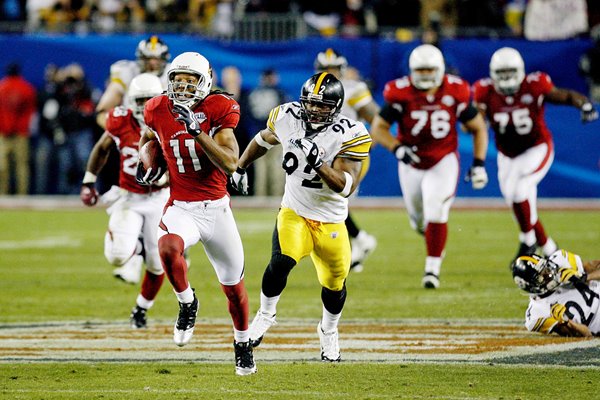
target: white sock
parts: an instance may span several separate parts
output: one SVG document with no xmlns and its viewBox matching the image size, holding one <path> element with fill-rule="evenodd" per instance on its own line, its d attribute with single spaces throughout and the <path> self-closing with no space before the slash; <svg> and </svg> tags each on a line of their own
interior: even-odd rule
<svg viewBox="0 0 600 400">
<path fill-rule="evenodd" d="M 266 315 L 272 316 L 276 315 L 276 307 L 278 302 L 280 298 L 280 296 L 268 297 L 264 295 L 262 291 L 261 290 L 260 301 L 260 311 L 264 314 L 268 314 Z"/>
<path fill-rule="evenodd" d="M 192 303 L 194 299 L 194 293 L 189 284 L 188 285 L 188 286 L 184 291 L 179 293 L 175 292 L 177 298 L 180 303 Z"/>
<path fill-rule="evenodd" d="M 240 331 L 234 328 L 234 338 L 237 343 L 244 342 L 248 342 L 249 340 L 249 332 L 248 330 Z"/>
<path fill-rule="evenodd" d="M 138 294 L 136 301 L 136 305 L 147 310 L 151 308 L 153 306 L 154 302 L 154 300 L 149 300 L 145 298 L 140 294 Z"/>
<path fill-rule="evenodd" d="M 337 314 L 331 314 L 323 305 L 323 314 L 321 322 L 321 328 L 324 333 L 330 332 L 336 330 L 338 325 L 339 320 L 342 314 L 341 313 Z"/>
<path fill-rule="evenodd" d="M 442 259 L 441 257 L 436 257 L 428 256 L 426 257 L 425 266 L 425 273 L 431 273 L 436 275 L 437 276 L 441 275 L 440 274 Z"/>
<path fill-rule="evenodd" d="M 553 239 L 548 237 L 546 242 L 542 248 L 542 253 L 543 251 L 544 256 L 549 256 L 558 250 L 557 244 L 555 243 Z"/>
<path fill-rule="evenodd" d="M 537 240 L 535 234 L 535 232 L 532 228 L 530 231 L 523 233 L 525 232 L 520 232 L 519 234 L 519 238 L 520 242 L 526 244 L 527 246 L 531 246 L 535 245 Z"/>
</svg>

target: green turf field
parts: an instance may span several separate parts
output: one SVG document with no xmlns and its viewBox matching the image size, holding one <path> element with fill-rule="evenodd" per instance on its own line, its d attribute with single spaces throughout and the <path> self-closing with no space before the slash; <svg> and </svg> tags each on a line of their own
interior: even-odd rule
<svg viewBox="0 0 600 400">
<path fill-rule="evenodd" d="M 521 325 L 528 298 L 513 285 L 508 265 L 518 245 L 516 226 L 507 210 L 452 210 L 447 251 L 442 271 L 440 290 L 426 291 L 420 287 L 425 253 L 423 239 L 410 230 L 404 210 L 356 210 L 356 220 L 380 242 L 361 274 L 351 274 L 348 280 L 348 299 L 340 327 L 340 345 L 347 361 L 336 366 L 318 363 L 318 339 L 313 332 L 321 312 L 320 289 L 310 262 L 302 262 L 292 273 L 278 307 L 279 330 L 254 352 L 260 373 L 246 378 L 233 375 L 233 353 L 228 346 L 232 338 L 225 327 L 210 331 L 210 325 L 227 324 L 228 315 L 222 293 L 200 245 L 192 249 L 190 279 L 201 302 L 199 324 L 192 344 L 173 353 L 170 328 L 177 314 L 177 302 L 167 281 L 149 314 L 149 332 L 129 332 L 126 323 L 138 289 L 115 280 L 103 256 L 103 237 L 108 219 L 103 209 L 69 210 L 0 210 L 0 365 L 0 399 L 142 399 L 191 398 L 330 399 L 344 398 L 520 399 L 569 398 L 591 399 L 600 396 L 600 344 L 528 334 Z M 240 210 L 234 210 L 246 251 L 246 279 L 252 316 L 258 307 L 261 277 L 269 256 L 275 210 Z M 600 258 L 600 211 L 541 210 L 541 219 L 558 244 L 587 258 Z M 59 353 L 65 347 L 76 346 L 92 343 L 112 352 L 100 355 L 87 348 Z M 204 352 L 210 335 L 218 343 L 216 353 Z M 480 352 L 480 346 L 498 347 L 499 357 Z M 290 348 L 289 358 L 279 342 L 292 346 L 302 338 L 305 347 Z M 79 327 L 64 338 L 59 333 L 73 324 Z M 490 332 L 479 338 L 477 331 Z M 470 334 L 460 337 L 461 329 Z"/>
</svg>

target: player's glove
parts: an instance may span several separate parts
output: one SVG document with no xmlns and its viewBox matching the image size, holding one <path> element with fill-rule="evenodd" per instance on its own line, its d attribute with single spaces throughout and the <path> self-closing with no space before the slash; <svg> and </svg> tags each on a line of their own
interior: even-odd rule
<svg viewBox="0 0 600 400">
<path fill-rule="evenodd" d="M 569 318 L 566 314 L 565 316 L 566 310 L 566 309 L 565 305 L 558 303 L 556 303 L 551 305 L 551 313 L 552 317 L 558 321 L 563 322 L 569 322 Z"/>
<path fill-rule="evenodd" d="M 582 122 L 590 122 L 596 120 L 599 116 L 598 112 L 590 102 L 587 102 L 582 105 L 580 109 Z"/>
<path fill-rule="evenodd" d="M 302 150 L 305 155 L 307 163 L 315 170 L 319 168 L 323 165 L 323 162 L 319 155 L 319 149 L 316 143 L 311 140 L 307 138 L 302 138 L 291 141 L 295 146 Z"/>
<path fill-rule="evenodd" d="M 83 183 L 80 192 L 80 197 L 83 203 L 87 206 L 94 206 L 97 202 L 99 197 L 93 183 Z"/>
<path fill-rule="evenodd" d="M 202 130 L 200 126 L 201 122 L 198 118 L 196 114 L 188 107 L 178 104 L 174 104 L 173 111 L 180 115 L 175 119 L 182 122 L 185 124 L 187 132 L 194 137 L 196 137 L 202 133 Z"/>
<path fill-rule="evenodd" d="M 483 189 L 487 185 L 488 181 L 488 176 L 484 165 L 484 161 L 479 159 L 474 159 L 472 165 L 469 169 L 464 179 L 466 183 L 467 182 L 471 182 L 473 189 Z"/>
<path fill-rule="evenodd" d="M 230 179 L 231 185 L 239 192 L 243 195 L 248 195 L 248 176 L 245 169 L 238 167 L 236 171 L 232 175 Z"/>
<path fill-rule="evenodd" d="M 166 171 L 161 167 L 157 167 L 155 171 L 153 168 L 148 168 L 148 170 L 145 170 L 141 162 L 138 162 L 136 174 L 136 182 L 141 185 L 145 186 L 149 186 L 155 183 L 163 176 Z"/>
<path fill-rule="evenodd" d="M 403 145 L 398 145 L 394 148 L 393 152 L 397 160 L 406 164 L 412 164 L 412 165 L 420 163 L 421 159 L 416 153 L 416 146 L 411 147 Z"/>
</svg>

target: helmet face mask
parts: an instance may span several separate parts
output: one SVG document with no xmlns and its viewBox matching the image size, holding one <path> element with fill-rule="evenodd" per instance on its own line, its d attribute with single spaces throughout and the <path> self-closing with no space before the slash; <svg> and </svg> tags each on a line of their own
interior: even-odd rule
<svg viewBox="0 0 600 400">
<path fill-rule="evenodd" d="M 411 53 L 409 59 L 410 77 L 412 85 L 420 90 L 427 90 L 441 86 L 445 72 L 445 65 L 443 56 L 440 50 L 434 46 L 429 44 L 424 44 L 414 49 Z"/>
<path fill-rule="evenodd" d="M 158 76 L 162 74 L 167 63 L 170 58 L 168 46 L 160 39 L 156 36 L 151 36 L 150 38 L 140 41 L 136 49 L 136 58 L 141 72 L 145 72 L 152 73 Z"/>
<path fill-rule="evenodd" d="M 322 72 L 314 75 L 305 82 L 301 90 L 300 100 L 301 108 L 300 115 L 306 126 L 308 132 L 317 132 L 322 130 L 333 123 L 340 111 L 343 103 L 344 95 L 343 87 L 340 81 L 332 74 L 326 72 Z"/>
<path fill-rule="evenodd" d="M 186 52 L 178 56 L 174 59 L 168 72 L 168 85 L 167 94 L 170 100 L 177 104 L 188 107 L 192 107 L 204 99 L 210 92 L 212 85 L 212 70 L 207 59 L 198 53 L 192 52 Z"/>
<path fill-rule="evenodd" d="M 505 47 L 498 50 L 493 54 L 490 63 L 490 76 L 493 82 L 495 89 L 500 93 L 506 95 L 514 95 L 520 88 L 521 84 L 525 77 L 524 63 L 522 58 L 518 51 L 512 48 Z"/>
<path fill-rule="evenodd" d="M 533 254 L 535 255 L 520 256 L 512 263 L 512 272 L 514 281 L 519 288 L 531 294 L 538 295 L 544 295 L 553 292 L 560 284 L 560 275 L 558 266 L 554 262 Z"/>
<path fill-rule="evenodd" d="M 148 73 L 144 73 L 135 77 L 130 84 L 127 92 L 128 106 L 132 111 L 134 116 L 141 126 L 144 124 L 143 111 L 146 102 L 153 97 L 160 95 L 163 91 L 161 81 L 156 75 Z"/>
</svg>

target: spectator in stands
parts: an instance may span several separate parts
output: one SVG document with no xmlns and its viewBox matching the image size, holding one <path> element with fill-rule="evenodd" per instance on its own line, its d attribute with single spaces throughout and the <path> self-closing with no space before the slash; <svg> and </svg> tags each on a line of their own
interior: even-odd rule
<svg viewBox="0 0 600 400">
<path fill-rule="evenodd" d="M 396 27 L 400 26 L 405 27 L 419 27 L 420 23 L 421 1 L 417 0 L 375 0 L 373 3 L 373 7 L 377 21 L 377 25 L 380 27 Z"/>
<path fill-rule="evenodd" d="M 497 29 L 505 27 L 504 10 L 502 5 L 503 1 L 495 0 L 457 0 L 456 4 L 458 16 L 458 27 L 465 27 L 473 28 L 478 27 L 483 27 L 486 29 Z"/>
<path fill-rule="evenodd" d="M 345 0 L 331 0 L 327 1 L 317 0 L 305 0 L 300 3 L 302 13 L 304 20 L 308 25 L 316 30 L 323 36 L 332 36 L 338 33 L 338 29 L 340 24 L 341 12 L 345 6 Z"/>
<path fill-rule="evenodd" d="M 588 20 L 586 0 L 529 0 L 526 7 L 524 23 L 524 34 L 526 39 L 531 40 L 558 40 L 572 38 L 584 33 L 588 30 Z"/>
<path fill-rule="evenodd" d="M 244 111 L 249 118 L 249 133 L 257 132 L 266 126 L 270 111 L 280 104 L 286 103 L 290 100 L 287 95 L 279 86 L 279 73 L 274 69 L 266 69 L 261 73 L 259 85 L 249 92 L 246 105 L 247 107 Z M 254 195 L 259 196 L 282 196 L 285 183 L 285 175 L 284 171 L 281 167 L 281 161 L 283 157 L 281 146 L 277 146 L 254 162 Z"/>
<path fill-rule="evenodd" d="M 15 193 L 21 195 L 27 195 L 29 188 L 29 152 L 32 118 L 36 111 L 37 103 L 35 87 L 21 76 L 21 67 L 15 63 L 10 63 L 6 70 L 6 77 L 0 80 L 0 194 L 8 194 L 11 180 L 15 179 L 16 186 Z"/>
<path fill-rule="evenodd" d="M 594 42 L 594 46 L 586 51 L 586 52 L 580 59 L 579 66 L 582 73 L 587 79 L 589 86 L 589 91 L 591 99 L 595 102 L 600 102 L 600 23 L 591 30 L 590 35 Z"/>
<path fill-rule="evenodd" d="M 80 190 L 80 184 L 88 158 L 94 143 L 93 130 L 95 126 L 95 104 L 92 98 L 92 90 L 86 79 L 82 67 L 78 64 L 70 64 L 62 69 L 60 73 L 60 82 L 57 89 L 57 97 L 59 104 L 59 113 L 58 117 L 60 125 L 54 136 L 57 147 L 58 167 L 58 180 L 57 187 L 60 194 L 78 194 Z"/>
</svg>

